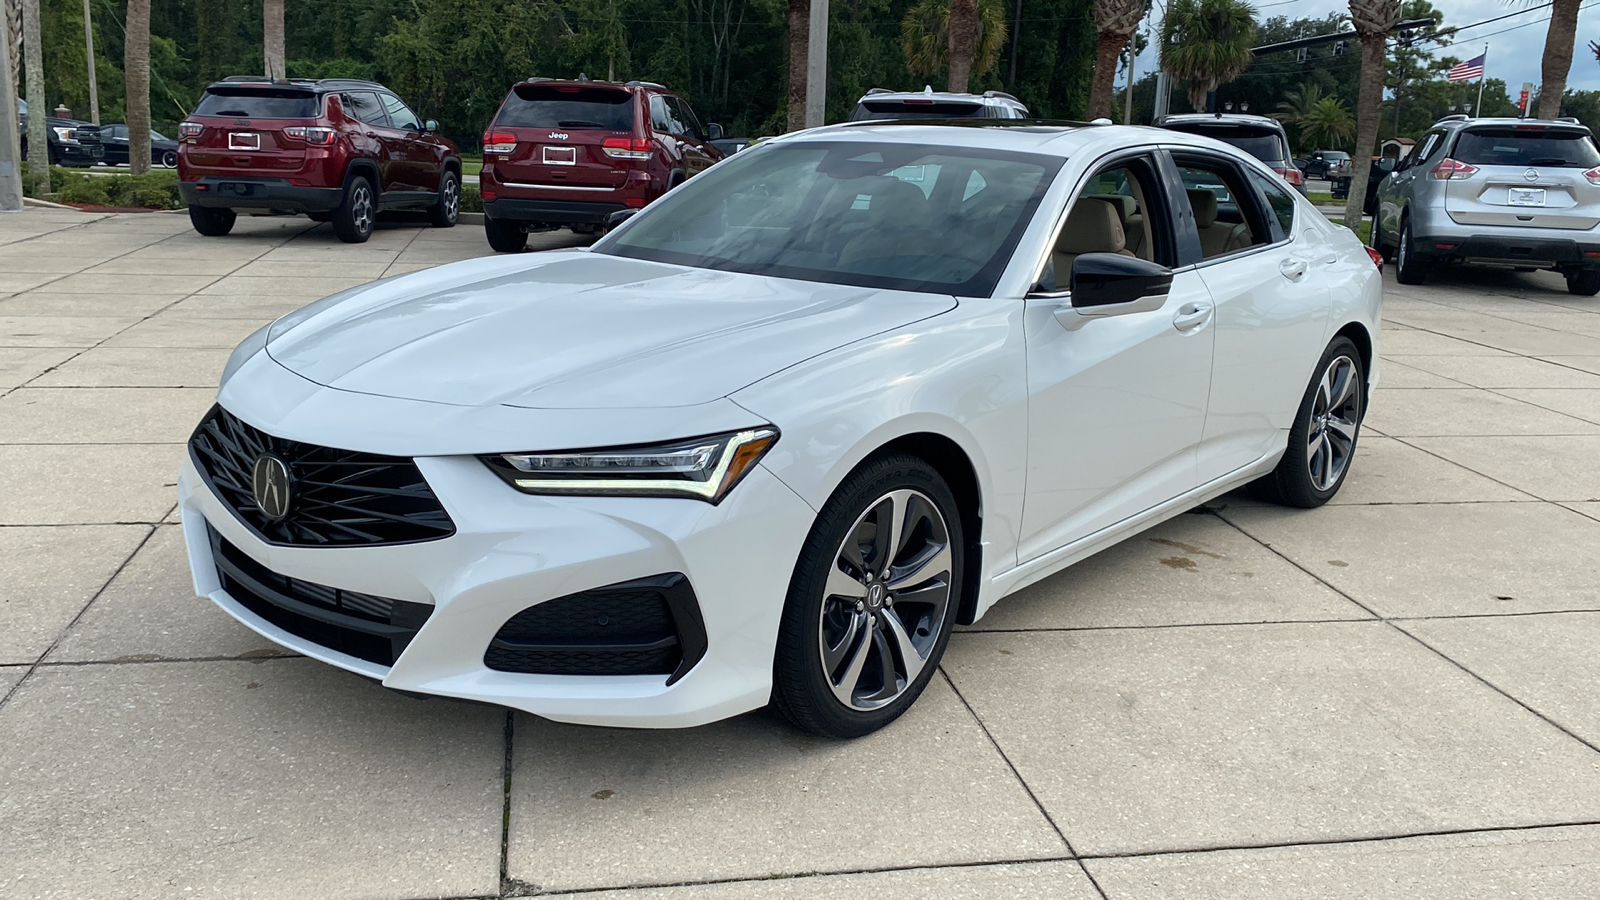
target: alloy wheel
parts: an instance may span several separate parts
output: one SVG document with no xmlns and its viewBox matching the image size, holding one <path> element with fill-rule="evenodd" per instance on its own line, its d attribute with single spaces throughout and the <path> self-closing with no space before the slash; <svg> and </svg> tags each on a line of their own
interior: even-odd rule
<svg viewBox="0 0 1600 900">
<path fill-rule="evenodd" d="M 947 524 L 937 505 L 919 490 L 893 490 L 872 503 L 848 530 L 829 570 L 819 624 L 819 656 L 825 678 L 838 701 L 851 709 L 866 711 L 884 707 L 905 692 L 927 665 L 950 609 L 954 561 Z"/>
<path fill-rule="evenodd" d="M 452 222 L 457 218 L 459 208 L 460 188 L 455 178 L 447 178 L 444 188 L 443 200 L 445 217 Z"/>
<path fill-rule="evenodd" d="M 373 208 L 371 192 L 364 181 L 355 186 L 351 204 L 351 218 L 356 230 L 363 233 L 371 229 L 373 220 Z"/>
<path fill-rule="evenodd" d="M 1339 482 L 1352 457 L 1360 419 L 1361 392 L 1359 388 L 1360 376 L 1356 363 L 1349 356 L 1338 356 L 1330 362 L 1320 379 L 1311 412 L 1311 422 L 1307 434 L 1306 462 L 1312 485 L 1319 491 L 1327 491 Z"/>
</svg>

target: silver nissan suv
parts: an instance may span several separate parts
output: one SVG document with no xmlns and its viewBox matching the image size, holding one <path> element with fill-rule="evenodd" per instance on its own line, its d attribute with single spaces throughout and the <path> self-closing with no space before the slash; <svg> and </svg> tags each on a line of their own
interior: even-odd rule
<svg viewBox="0 0 1600 900">
<path fill-rule="evenodd" d="M 1584 297 L 1600 294 L 1600 151 L 1590 130 L 1573 119 L 1540 120 L 1454 116 L 1439 121 L 1379 187 L 1371 244 L 1387 258 L 1397 259 L 1396 276 L 1401 284 L 1421 284 L 1433 266 L 1468 263 L 1527 269 L 1550 269 L 1564 274 L 1570 292 Z"/>
</svg>

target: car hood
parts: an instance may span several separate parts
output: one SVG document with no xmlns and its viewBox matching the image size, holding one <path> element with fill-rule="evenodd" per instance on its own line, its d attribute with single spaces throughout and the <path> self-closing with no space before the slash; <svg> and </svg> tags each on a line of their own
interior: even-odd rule
<svg viewBox="0 0 1600 900">
<path fill-rule="evenodd" d="M 282 318 L 269 329 L 266 351 L 274 361 L 312 382 L 340 390 L 463 406 L 500 405 L 555 409 L 691 406 L 718 399 L 773 373 L 831 349 L 953 309 L 954 297 L 807 282 L 684 267 L 576 251 L 545 254 L 532 265 L 527 257 L 496 257 L 454 264 L 378 282 L 338 294 Z"/>
</svg>

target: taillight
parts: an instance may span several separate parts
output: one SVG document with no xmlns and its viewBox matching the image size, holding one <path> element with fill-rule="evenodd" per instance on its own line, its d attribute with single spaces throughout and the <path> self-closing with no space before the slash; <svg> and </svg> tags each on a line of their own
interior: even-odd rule
<svg viewBox="0 0 1600 900">
<path fill-rule="evenodd" d="M 194 122 L 181 122 L 179 126 L 180 136 L 186 138 L 199 136 L 203 131 L 205 126 L 203 124 Z"/>
<path fill-rule="evenodd" d="M 1465 178 L 1479 171 L 1477 167 L 1449 158 L 1445 158 L 1429 172 L 1437 180 L 1449 180 L 1453 178 Z"/>
<path fill-rule="evenodd" d="M 602 142 L 602 149 L 605 154 L 613 158 L 642 160 L 651 157 L 652 143 L 648 139 L 608 138 Z"/>
<path fill-rule="evenodd" d="M 1381 273 L 1383 267 L 1383 257 L 1380 251 L 1372 247 L 1365 247 L 1366 251 Z"/>
<path fill-rule="evenodd" d="M 290 138 L 303 141 L 309 144 L 326 146 L 333 143 L 336 133 L 333 128 L 308 126 L 288 126 L 283 129 L 283 134 Z"/>
<path fill-rule="evenodd" d="M 1300 186 L 1303 182 L 1303 175 L 1298 169 L 1292 168 L 1282 168 L 1274 170 L 1288 183 L 1293 186 Z"/>
<path fill-rule="evenodd" d="M 485 131 L 482 136 L 483 153 L 488 154 L 510 154 L 515 150 L 517 143 L 517 138 L 514 133 L 493 131 Z"/>
<path fill-rule="evenodd" d="M 1583 173 L 1584 177 L 1593 184 L 1600 185 L 1600 165 Z"/>
</svg>

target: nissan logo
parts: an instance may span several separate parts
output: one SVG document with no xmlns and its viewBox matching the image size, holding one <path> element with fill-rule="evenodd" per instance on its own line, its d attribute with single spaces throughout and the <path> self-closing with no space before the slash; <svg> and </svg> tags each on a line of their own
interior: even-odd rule
<svg viewBox="0 0 1600 900">
<path fill-rule="evenodd" d="M 274 522 L 282 520 L 289 512 L 291 501 L 290 473 L 287 464 L 277 456 L 267 453 L 258 457 L 254 464 L 252 476 L 253 496 L 258 507 L 268 520 Z"/>
<path fill-rule="evenodd" d="M 549 135 L 549 139 L 554 139 L 565 140 L 569 138 L 569 134 L 564 132 L 552 131 Z"/>
<path fill-rule="evenodd" d="M 1529 168 L 1531 169 L 1526 170 L 1523 176 L 1527 181 L 1532 182 L 1537 180 L 1539 176 L 1535 169 Z"/>
</svg>

